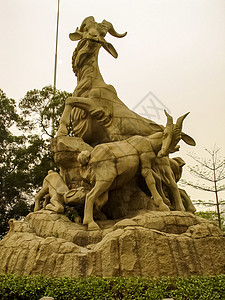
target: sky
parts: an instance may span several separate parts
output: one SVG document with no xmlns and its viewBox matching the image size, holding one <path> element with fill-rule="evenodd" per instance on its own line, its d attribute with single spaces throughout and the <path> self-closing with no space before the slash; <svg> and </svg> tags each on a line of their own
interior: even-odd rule
<svg viewBox="0 0 225 300">
<path fill-rule="evenodd" d="M 60 7 L 58 55 L 57 76 L 57 88 L 72 93 L 76 86 L 76 79 L 71 67 L 71 56 L 78 42 L 72 42 L 68 35 L 78 27 L 86 16 L 94 16 L 97 22 L 110 21 L 119 33 L 127 32 L 126 37 L 120 39 L 107 35 L 106 40 L 113 44 L 119 55 L 117 60 L 103 49 L 100 50 L 99 59 L 100 70 L 106 83 L 114 85 L 120 99 L 130 108 L 143 115 L 149 117 L 158 123 L 165 125 L 166 119 L 162 109 L 167 109 L 175 119 L 187 112 L 191 112 L 184 122 L 183 131 L 193 137 L 196 141 L 196 147 L 191 147 L 180 141 L 181 151 L 174 156 L 180 156 L 190 165 L 195 163 L 186 154 L 193 152 L 201 156 L 208 156 L 203 148 L 213 148 L 216 144 L 221 150 L 221 155 L 225 157 L 225 0 L 125 0 L 121 1 L 95 0 L 78 1 L 74 0 L 60 0 Z M 36 88 L 40 89 L 49 84 L 53 84 L 54 72 L 55 34 L 56 28 L 57 0 L 0 0 L 0 87 L 8 97 L 19 101 L 28 91 Z M 195 198 L 199 198 L 202 193 L 189 191 Z M 186 168 L 184 174 L 188 177 Z"/>
</svg>

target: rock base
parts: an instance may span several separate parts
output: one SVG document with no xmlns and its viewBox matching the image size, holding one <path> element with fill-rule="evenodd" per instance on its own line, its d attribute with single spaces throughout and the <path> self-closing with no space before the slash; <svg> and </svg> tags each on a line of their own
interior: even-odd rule
<svg viewBox="0 0 225 300">
<path fill-rule="evenodd" d="M 186 212 L 163 212 L 139 211 L 129 215 L 126 219 L 98 222 L 102 229 L 95 231 L 87 231 L 85 226 L 71 222 L 66 216 L 43 210 L 28 215 L 24 221 L 11 220 L 9 232 L 0 243 L 0 273 L 9 274 L 59 276 L 81 277 L 88 276 L 142 276 L 146 277 L 204 275 L 225 274 L 225 237 L 216 225 Z"/>
</svg>

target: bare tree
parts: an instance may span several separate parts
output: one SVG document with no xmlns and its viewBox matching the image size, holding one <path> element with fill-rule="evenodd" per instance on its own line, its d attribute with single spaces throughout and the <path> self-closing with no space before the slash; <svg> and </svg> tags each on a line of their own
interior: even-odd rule
<svg viewBox="0 0 225 300">
<path fill-rule="evenodd" d="M 219 227 L 221 228 L 221 218 L 220 205 L 225 203 L 224 201 L 219 201 L 219 192 L 225 190 L 225 186 L 224 182 L 225 178 L 225 158 L 223 158 L 219 155 L 220 149 L 215 146 L 211 150 L 205 149 L 208 154 L 209 158 L 203 158 L 199 157 L 192 153 L 188 155 L 198 164 L 191 167 L 189 165 L 189 170 L 191 174 L 195 177 L 200 179 L 195 183 L 189 181 L 183 180 L 183 183 L 196 189 L 204 191 L 211 192 L 215 194 L 215 202 L 213 205 L 216 205 L 216 207 L 218 218 Z M 208 203 L 202 201 L 201 204 L 212 205 L 212 201 Z M 207 181 L 207 184 L 203 183 Z"/>
</svg>

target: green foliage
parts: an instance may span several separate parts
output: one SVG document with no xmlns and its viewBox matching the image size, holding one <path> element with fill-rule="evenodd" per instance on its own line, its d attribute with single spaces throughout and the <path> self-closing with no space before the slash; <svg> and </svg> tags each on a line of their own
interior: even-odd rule
<svg viewBox="0 0 225 300">
<path fill-rule="evenodd" d="M 27 170 L 23 169 L 25 157 L 21 155 L 21 152 L 25 147 L 26 140 L 24 136 L 14 136 L 10 130 L 11 126 L 16 125 L 20 120 L 20 118 L 16 111 L 15 101 L 6 97 L 6 96 L 0 89 L 0 112 L 1 116 L 0 123 L 0 240 L 8 228 L 8 220 L 20 211 L 20 216 L 26 215 L 29 210 L 29 206 L 22 195 L 25 189 L 26 184 L 24 180 L 26 177 Z"/>
<path fill-rule="evenodd" d="M 204 211 L 200 211 L 195 213 L 196 215 L 206 219 L 210 221 L 217 221 L 217 213 L 212 211 L 206 211 L 202 212 Z"/>
<path fill-rule="evenodd" d="M 1 114 L 0 123 L 0 143 L 3 143 L 4 139 L 6 139 L 9 137 L 10 133 L 9 129 L 13 124 L 19 120 L 19 115 L 17 114 L 15 105 L 15 101 L 12 99 L 7 98 L 5 93 L 1 90 L 0 91 L 0 116 Z"/>
<path fill-rule="evenodd" d="M 194 276 L 186 278 L 174 278 L 164 277 L 156 279 L 135 277 L 129 278 L 98 278 L 94 277 L 88 278 L 76 278 L 76 279 L 64 277 L 60 278 L 54 278 L 35 276 L 0 275 L 0 297 L 4 300 L 8 299 L 27 300 L 25 299 L 34 300 L 39 299 L 44 296 L 62 300 L 68 300 L 73 299 L 79 300 L 83 299 L 98 300 L 107 300 L 132 299 L 139 300 L 143 299 L 154 300 L 160 300 L 164 298 L 172 298 L 176 300 L 208 300 L 225 299 L 225 275 L 215 276 L 202 276 L 200 277 Z"/>
<path fill-rule="evenodd" d="M 218 223 L 218 214 L 216 212 L 212 211 L 199 211 L 194 214 L 200 217 L 204 218 L 210 221 L 212 221 Z M 221 221 L 222 225 L 221 228 L 224 232 L 225 230 L 225 219 L 224 212 L 222 213 L 220 213 Z"/>
<path fill-rule="evenodd" d="M 57 127 L 58 129 L 60 119 L 64 109 L 65 101 L 71 94 L 64 91 L 56 90 L 51 86 L 46 86 L 41 90 L 33 89 L 35 90 L 28 91 L 24 98 L 20 101 L 19 106 L 24 119 L 21 123 L 21 127 L 25 130 L 31 130 L 36 132 L 38 128 L 39 131 L 46 134 L 50 137 L 54 137 Z"/>
<path fill-rule="evenodd" d="M 20 101 L 21 117 L 16 110 L 16 104 L 14 100 L 8 98 L 0 89 L 0 112 L 1 116 L 0 123 L 0 239 L 8 231 L 8 222 L 10 218 L 18 218 L 27 214 L 31 209 L 30 203 L 32 203 L 34 194 L 40 187 L 49 169 L 57 169 L 50 150 L 50 140 L 43 137 L 46 133 L 48 138 L 53 134 L 58 126 L 60 117 L 64 109 L 65 99 L 71 94 L 55 90 L 50 85 L 40 90 L 35 90 L 27 92 L 26 96 Z M 19 128 L 23 130 L 22 135 L 18 136 L 13 135 L 12 130 L 12 125 L 14 129 Z"/>
</svg>

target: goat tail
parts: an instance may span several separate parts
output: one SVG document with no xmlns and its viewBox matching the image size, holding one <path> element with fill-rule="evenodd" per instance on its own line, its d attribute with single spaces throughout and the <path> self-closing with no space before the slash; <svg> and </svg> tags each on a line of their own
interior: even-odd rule
<svg viewBox="0 0 225 300">
<path fill-rule="evenodd" d="M 89 161 L 91 153 L 91 152 L 87 150 L 82 151 L 79 155 L 78 154 L 77 161 L 82 165 L 87 165 Z"/>
</svg>

